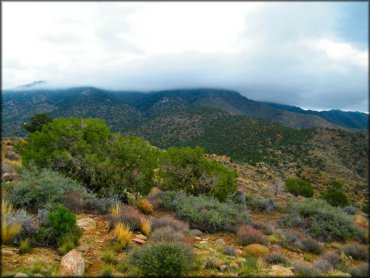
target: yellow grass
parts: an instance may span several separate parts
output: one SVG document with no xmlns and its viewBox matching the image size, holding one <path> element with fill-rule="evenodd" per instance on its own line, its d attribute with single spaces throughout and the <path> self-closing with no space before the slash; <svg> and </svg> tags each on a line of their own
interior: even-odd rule
<svg viewBox="0 0 370 278">
<path fill-rule="evenodd" d="M 138 201 L 136 205 L 141 212 L 145 214 L 151 214 L 154 210 L 153 205 L 146 199 L 142 199 Z"/>
<path fill-rule="evenodd" d="M 121 211 L 121 207 L 119 202 L 116 202 L 111 208 L 110 210 L 111 214 L 113 217 L 117 217 L 119 216 Z"/>
<path fill-rule="evenodd" d="M 1 238 L 3 243 L 8 243 L 12 242 L 14 238 L 21 230 L 21 225 L 18 223 L 13 223 L 10 225 L 7 224 L 5 220 L 2 220 L 1 233 Z"/>
<path fill-rule="evenodd" d="M 119 224 L 116 224 L 114 231 L 115 234 L 119 240 L 123 247 L 126 247 L 130 242 L 133 237 L 133 233 L 130 230 L 126 225 L 122 223 L 117 223 Z"/>
<path fill-rule="evenodd" d="M 140 223 L 140 229 L 143 234 L 147 236 L 150 234 L 152 229 L 151 228 L 151 224 L 150 220 L 145 218 L 141 218 Z"/>
<path fill-rule="evenodd" d="M 3 199 L 2 201 L 1 210 L 2 216 L 10 215 L 13 214 L 14 210 L 13 205 L 9 202 Z"/>
</svg>

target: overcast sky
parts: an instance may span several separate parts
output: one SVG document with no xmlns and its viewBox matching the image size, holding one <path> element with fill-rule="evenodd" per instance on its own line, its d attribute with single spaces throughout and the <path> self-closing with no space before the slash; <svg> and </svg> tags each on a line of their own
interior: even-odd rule
<svg viewBox="0 0 370 278">
<path fill-rule="evenodd" d="M 251 99 L 284 103 L 317 110 L 337 108 L 364 112 L 368 110 L 368 6 L 367 2 L 300 2 L 296 3 L 284 2 L 271 3 L 263 2 L 206 2 L 200 3 L 188 2 L 156 3 L 98 2 L 79 3 L 57 2 L 2 2 L 2 20 L 3 88 L 10 88 L 42 79 L 55 86 L 72 86 L 89 85 L 110 89 L 135 90 L 147 91 L 176 88 L 213 87 L 236 90 Z"/>
</svg>

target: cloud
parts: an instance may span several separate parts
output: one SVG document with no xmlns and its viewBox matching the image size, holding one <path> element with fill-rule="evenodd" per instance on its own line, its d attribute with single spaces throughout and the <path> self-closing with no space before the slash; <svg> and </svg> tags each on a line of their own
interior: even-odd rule
<svg viewBox="0 0 370 278">
<path fill-rule="evenodd" d="M 357 14 L 364 18 L 362 10 L 368 10 L 366 3 L 307 3 L 301 2 L 291 3 L 236 2 L 194 3 L 187 2 L 169 3 L 56 3 L 15 3 L 5 2 L 4 6 L 3 35 L 3 80 L 6 88 L 38 80 L 46 80 L 51 83 L 65 86 L 90 85 L 113 89 L 140 90 L 147 91 L 183 87 L 216 87 L 237 90 L 251 99 L 278 102 L 314 109 L 325 109 L 336 108 L 366 111 L 368 95 L 367 81 L 368 63 L 368 48 L 363 46 L 367 39 L 363 30 L 368 30 L 367 22 L 357 19 Z M 357 31 L 354 36 L 349 30 L 355 27 Z"/>
</svg>

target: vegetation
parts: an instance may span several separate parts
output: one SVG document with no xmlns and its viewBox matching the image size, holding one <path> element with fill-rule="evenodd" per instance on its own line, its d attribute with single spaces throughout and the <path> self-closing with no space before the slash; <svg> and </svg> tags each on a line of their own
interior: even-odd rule
<svg viewBox="0 0 370 278">
<path fill-rule="evenodd" d="M 314 238 L 325 241 L 339 240 L 342 241 L 348 239 L 358 239 L 362 240 L 364 237 L 364 233 L 354 226 L 352 222 L 348 217 L 341 209 L 330 206 L 326 201 L 313 199 L 309 201 L 309 199 L 296 203 L 291 202 L 286 209 L 287 213 L 280 220 L 280 224 L 286 227 L 298 228 L 303 232 L 308 234 Z"/>
<path fill-rule="evenodd" d="M 193 256 L 191 250 L 184 244 L 176 242 L 159 242 L 146 245 L 144 247 L 135 249 L 129 253 L 128 262 L 133 265 L 139 268 L 144 276 L 184 276 L 190 269 L 192 264 Z"/>
<path fill-rule="evenodd" d="M 305 197 L 312 197 L 314 193 L 312 186 L 310 183 L 304 180 L 299 179 L 295 178 L 290 178 L 285 181 L 285 186 L 288 192 L 292 193 L 295 196 L 301 195 Z"/>
<path fill-rule="evenodd" d="M 364 260 L 364 261 L 368 260 L 369 254 L 369 249 L 366 247 L 356 244 L 346 244 L 342 249 L 343 253 L 347 256 L 351 256 L 353 259 L 358 260 Z"/>
<path fill-rule="evenodd" d="M 268 243 L 266 239 L 260 231 L 248 225 L 243 225 L 238 228 L 237 233 L 237 237 L 239 242 L 243 245 L 247 245 L 255 243 L 258 243 L 263 245 L 267 245 L 267 243 Z"/>
<path fill-rule="evenodd" d="M 328 202 L 330 205 L 338 207 L 345 207 L 349 203 L 348 199 L 346 195 L 343 191 L 335 189 L 328 189 L 326 192 L 321 195 L 321 198 Z"/>
<path fill-rule="evenodd" d="M 44 125 L 49 123 L 52 122 L 53 119 L 47 115 L 45 114 L 36 114 L 30 118 L 30 122 L 28 124 L 24 124 L 23 127 L 26 130 L 31 133 L 38 131 L 40 131 Z"/>
<path fill-rule="evenodd" d="M 122 223 L 118 223 L 115 227 L 114 232 L 120 243 L 121 243 L 122 247 L 125 247 L 129 245 L 133 237 L 133 233 L 130 230 L 126 225 Z"/>
<path fill-rule="evenodd" d="M 249 215 L 245 210 L 242 205 L 229 202 L 222 203 L 211 197 L 201 195 L 197 196 L 187 195 L 186 193 L 177 191 L 160 192 L 161 208 L 170 211 L 174 211 L 179 218 L 189 222 L 192 227 L 205 231 L 211 232 L 220 231 L 234 231 L 236 226 L 242 224 L 249 222 Z"/>
<path fill-rule="evenodd" d="M 143 199 L 139 200 L 136 204 L 136 205 L 141 212 L 145 214 L 151 214 L 154 210 L 153 205 L 146 199 Z"/>
</svg>

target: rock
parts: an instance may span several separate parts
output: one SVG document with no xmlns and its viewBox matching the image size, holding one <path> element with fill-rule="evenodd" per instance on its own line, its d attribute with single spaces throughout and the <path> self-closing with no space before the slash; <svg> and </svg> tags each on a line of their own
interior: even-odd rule
<svg viewBox="0 0 370 278">
<path fill-rule="evenodd" d="M 201 238 L 199 237 L 195 237 L 196 240 L 201 240 Z"/>
<path fill-rule="evenodd" d="M 232 197 L 232 200 L 237 203 L 242 203 L 240 204 L 246 205 L 246 196 L 245 192 L 241 191 L 238 190 Z"/>
<path fill-rule="evenodd" d="M 134 240 L 133 241 L 139 244 L 145 244 L 145 241 L 136 237 L 132 239 Z"/>
<path fill-rule="evenodd" d="M 84 218 L 77 220 L 77 226 L 78 226 L 83 229 L 87 231 L 95 230 L 96 228 L 96 223 L 94 219 L 87 217 L 88 218 Z"/>
<path fill-rule="evenodd" d="M 19 155 L 12 151 L 6 151 L 5 156 L 7 158 L 14 161 L 19 160 L 20 156 L 19 158 Z"/>
<path fill-rule="evenodd" d="M 243 253 L 244 252 L 240 249 L 237 249 L 236 251 L 237 255 L 242 255 Z"/>
<path fill-rule="evenodd" d="M 294 241 L 294 245 L 300 249 L 303 250 L 305 249 L 305 247 L 302 242 L 303 241 L 296 239 L 298 240 Z"/>
<path fill-rule="evenodd" d="M 142 240 L 147 241 L 148 239 L 145 235 L 139 234 L 137 235 L 135 235 L 135 237 Z"/>
<path fill-rule="evenodd" d="M 269 271 L 269 276 L 283 276 L 281 277 L 290 276 L 294 276 L 294 274 L 292 270 L 288 268 L 278 265 L 273 265 L 271 268 L 270 273 Z"/>
<path fill-rule="evenodd" d="M 246 259 L 244 258 L 238 258 L 235 262 L 240 265 L 244 264 L 246 261 Z"/>
<path fill-rule="evenodd" d="M 228 266 L 227 268 L 227 265 L 224 264 L 220 266 L 219 269 L 221 271 L 223 271 L 227 270 Z"/>
<path fill-rule="evenodd" d="M 1 249 L 1 252 L 2 256 L 12 256 L 16 254 L 16 252 L 12 250 L 3 249 L 2 251 Z"/>
<path fill-rule="evenodd" d="M 200 230 L 196 229 L 192 229 L 191 231 L 190 229 L 190 234 L 196 237 L 198 237 L 202 235 L 202 232 Z"/>
<path fill-rule="evenodd" d="M 13 277 L 28 277 L 28 275 L 24 273 L 20 272 L 16 273 Z"/>
<path fill-rule="evenodd" d="M 224 239 L 220 238 L 221 239 L 217 239 L 215 242 L 216 244 L 220 244 L 224 245 L 225 243 Z"/>
<path fill-rule="evenodd" d="M 230 263 L 230 267 L 234 269 L 238 269 L 240 267 L 238 263 L 235 261 Z"/>
<path fill-rule="evenodd" d="M 2 180 L 6 182 L 9 181 L 14 181 L 17 175 L 15 174 L 17 173 L 5 173 L 4 175 L 3 173 Z"/>
<path fill-rule="evenodd" d="M 276 244 L 275 244 L 271 246 L 273 247 L 272 248 L 275 250 L 281 250 L 281 246 Z"/>
<path fill-rule="evenodd" d="M 91 249 L 91 245 L 85 244 L 77 247 L 77 251 L 79 251 L 83 253 L 86 252 Z"/>
<path fill-rule="evenodd" d="M 260 244 L 255 243 L 249 245 L 244 248 L 245 253 L 248 255 L 259 257 L 263 257 L 267 255 L 269 252 L 269 248 Z"/>
<path fill-rule="evenodd" d="M 81 253 L 75 249 L 74 249 L 70 251 L 64 256 L 63 257 L 61 261 L 59 270 L 61 275 L 64 276 L 83 276 L 85 269 L 85 263 Z"/>
</svg>

